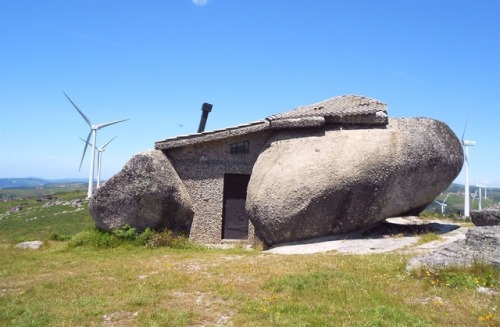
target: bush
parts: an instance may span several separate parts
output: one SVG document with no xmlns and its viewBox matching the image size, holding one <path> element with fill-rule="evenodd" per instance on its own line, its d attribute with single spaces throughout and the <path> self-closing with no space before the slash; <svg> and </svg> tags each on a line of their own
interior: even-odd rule
<svg viewBox="0 0 500 327">
<path fill-rule="evenodd" d="M 126 225 L 122 227 L 123 228 L 113 230 L 112 233 L 119 239 L 125 241 L 133 241 L 137 239 L 138 235 L 138 234 L 137 230 L 129 225 Z"/>
<path fill-rule="evenodd" d="M 166 230 L 160 233 L 154 233 L 150 235 L 144 244 L 146 248 L 150 248 L 167 247 L 178 249 L 186 249 L 194 247 L 193 243 L 185 236 L 181 234 L 176 234 L 169 230 Z"/>
<path fill-rule="evenodd" d="M 103 232 L 95 228 L 94 229 L 86 231 L 79 233 L 72 237 L 68 243 L 68 247 L 73 248 L 75 247 L 90 246 L 97 248 L 111 248 L 120 245 L 120 240 L 117 236 L 112 233 L 107 232 Z"/>
<path fill-rule="evenodd" d="M 113 248 L 121 245 L 144 246 L 150 249 L 161 247 L 167 247 L 179 249 L 186 249 L 194 247 L 193 243 L 185 236 L 181 234 L 177 234 L 169 230 L 161 232 L 156 232 L 149 228 L 139 234 L 136 229 L 128 225 L 107 233 L 96 228 L 82 232 L 72 237 L 68 244 L 70 248 L 87 246 L 91 246 L 95 248 Z"/>
<path fill-rule="evenodd" d="M 59 233 L 55 232 L 50 235 L 49 239 L 53 241 L 57 241 L 61 242 L 63 241 L 67 241 L 71 239 L 71 236 L 61 235 Z"/>
</svg>

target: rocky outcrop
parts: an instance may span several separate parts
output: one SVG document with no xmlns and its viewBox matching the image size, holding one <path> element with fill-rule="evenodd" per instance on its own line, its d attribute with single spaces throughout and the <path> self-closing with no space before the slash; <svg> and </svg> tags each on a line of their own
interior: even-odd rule
<svg viewBox="0 0 500 327">
<path fill-rule="evenodd" d="M 487 209 L 483 210 L 475 210 L 471 211 L 471 219 L 475 226 L 491 226 L 500 225 L 500 209 Z"/>
<path fill-rule="evenodd" d="M 427 118 L 390 119 L 387 127 L 342 129 L 334 126 L 320 129 L 294 129 L 277 131 L 268 140 L 254 167 L 249 184 L 246 208 L 258 236 L 270 245 L 284 242 L 300 240 L 346 232 L 392 217 L 418 214 L 456 178 L 463 164 L 463 155 L 460 141 L 446 124 Z"/>
<path fill-rule="evenodd" d="M 128 161 L 122 170 L 97 189 L 89 204 L 91 214 L 99 229 L 108 231 L 128 225 L 142 231 L 147 228 L 159 230 L 167 228 L 174 231 L 182 231 L 188 234 L 192 221 L 193 213 L 191 200 L 183 184 L 169 160 L 161 151 L 151 150 L 137 154 Z"/>
<path fill-rule="evenodd" d="M 461 266 L 465 267 L 470 266 L 476 263 L 492 265 L 500 269 L 500 226 L 489 226 L 485 227 L 478 227 L 469 229 L 464 240 L 460 240 L 442 247 L 430 254 L 417 256 L 411 259 L 406 267 L 408 271 L 421 268 L 426 268 L 437 269 L 452 266 Z"/>
</svg>

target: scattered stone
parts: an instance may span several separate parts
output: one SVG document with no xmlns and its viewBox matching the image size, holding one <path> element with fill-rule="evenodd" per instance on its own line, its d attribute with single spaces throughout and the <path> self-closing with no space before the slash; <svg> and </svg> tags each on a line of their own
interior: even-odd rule
<svg viewBox="0 0 500 327">
<path fill-rule="evenodd" d="M 39 249 L 43 244 L 43 242 L 39 241 L 25 241 L 27 242 L 22 242 L 15 245 L 14 248 L 25 249 Z"/>
<path fill-rule="evenodd" d="M 495 296 L 500 296 L 500 292 L 499 292 L 487 287 L 479 287 L 475 290 L 480 293 Z"/>
<path fill-rule="evenodd" d="M 148 228 L 159 230 L 167 228 L 173 231 L 182 231 L 188 235 L 194 214 L 191 199 L 177 173 L 164 153 L 158 150 L 148 150 L 140 153 L 132 157 L 126 164 L 123 169 L 98 188 L 92 198 L 89 205 L 91 215 L 99 228 L 103 230 L 108 231 L 128 225 L 135 228 L 140 232 Z"/>
<path fill-rule="evenodd" d="M 447 125 L 441 122 L 426 118 L 390 119 L 386 128 L 305 130 L 277 130 L 267 141 L 253 168 L 248 188 L 246 209 L 259 237 L 269 245 L 285 242 L 303 240 L 347 232 L 367 226 L 390 217 L 415 215 L 422 211 L 456 178 L 463 164 L 463 153 L 460 141 Z"/>
<path fill-rule="evenodd" d="M 480 210 L 473 210 L 470 214 L 472 222 L 477 226 L 491 226 L 500 225 L 500 209 L 492 209 L 488 208 L 490 209 Z"/>
<path fill-rule="evenodd" d="M 103 315 L 103 325 L 106 326 L 128 326 L 135 325 L 135 320 L 138 316 L 138 312 L 133 312 L 135 313 L 124 311 L 117 311 L 119 312 L 115 312 L 108 314 Z"/>
<path fill-rule="evenodd" d="M 500 226 L 486 226 L 482 227 L 471 228 L 467 231 L 465 240 L 460 240 L 446 245 L 429 254 L 421 255 L 411 258 L 406 268 L 409 271 L 420 268 L 424 268 L 437 269 L 452 266 L 461 266 L 466 267 L 478 263 L 490 265 L 500 268 Z"/>
<path fill-rule="evenodd" d="M 14 206 L 10 208 L 7 212 L 7 214 L 10 214 L 18 212 L 22 210 L 23 208 L 23 206 L 21 205 L 17 205 L 19 206 Z"/>
<path fill-rule="evenodd" d="M 72 200 L 69 204 L 71 206 L 77 208 L 83 207 L 83 200 L 81 199 L 74 199 L 76 200 Z"/>
<path fill-rule="evenodd" d="M 47 202 L 42 206 L 44 207 L 48 207 L 56 205 L 63 205 L 64 203 L 64 201 L 54 199 L 52 200 L 51 200 Z"/>
</svg>

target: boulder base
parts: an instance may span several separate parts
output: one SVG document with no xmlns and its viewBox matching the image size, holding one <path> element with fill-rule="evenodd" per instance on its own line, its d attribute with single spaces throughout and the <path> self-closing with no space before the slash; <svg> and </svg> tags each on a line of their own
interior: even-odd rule
<svg viewBox="0 0 500 327">
<path fill-rule="evenodd" d="M 491 265 L 500 268 L 500 226 L 486 226 L 473 228 L 467 231 L 466 238 L 444 246 L 430 254 L 417 256 L 410 259 L 406 269 L 409 271 L 421 268 L 427 268 L 436 269 L 453 266 L 460 266 L 465 267 L 470 266 L 476 263 Z"/>
<path fill-rule="evenodd" d="M 167 228 L 176 231 L 182 231 L 188 234 L 192 221 L 193 213 L 191 200 L 183 184 L 169 160 L 160 150 L 150 150 L 135 155 L 128 161 L 122 170 L 97 189 L 89 204 L 91 215 L 99 228 L 103 230 L 108 231 L 128 225 L 142 231 L 147 228 L 158 230 Z"/>
<path fill-rule="evenodd" d="M 301 129 L 281 130 L 274 133 L 266 143 L 254 166 L 248 189 L 246 208 L 257 234 L 269 245 L 347 232 L 394 216 L 417 215 L 456 178 L 463 164 L 463 154 L 460 142 L 453 132 L 442 122 L 425 118 L 391 119 L 384 128 L 342 129 L 334 127 L 319 129 Z"/>
</svg>

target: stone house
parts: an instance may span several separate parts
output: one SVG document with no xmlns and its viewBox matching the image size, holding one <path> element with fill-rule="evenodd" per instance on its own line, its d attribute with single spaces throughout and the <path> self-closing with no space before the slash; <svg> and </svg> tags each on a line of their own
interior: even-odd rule
<svg viewBox="0 0 500 327">
<path fill-rule="evenodd" d="M 194 215 L 190 236 L 193 241 L 205 244 L 243 242 L 252 242 L 254 238 L 254 229 L 247 216 L 245 205 L 248 185 L 254 165 L 260 154 L 265 149 L 268 138 L 275 133 L 283 133 L 284 137 L 296 137 L 294 131 L 307 129 L 320 134 L 326 130 L 348 129 L 384 128 L 388 124 L 387 105 L 377 100 L 361 96 L 351 95 L 344 95 L 306 106 L 302 106 L 287 112 L 270 116 L 260 121 L 223 129 L 198 133 L 166 139 L 155 143 L 155 148 L 162 151 L 168 157 L 184 184 L 193 202 Z"/>
</svg>

